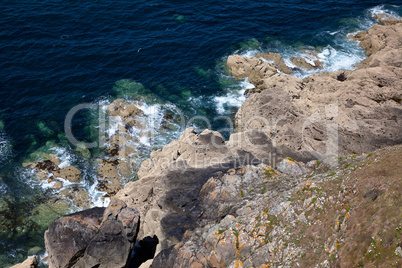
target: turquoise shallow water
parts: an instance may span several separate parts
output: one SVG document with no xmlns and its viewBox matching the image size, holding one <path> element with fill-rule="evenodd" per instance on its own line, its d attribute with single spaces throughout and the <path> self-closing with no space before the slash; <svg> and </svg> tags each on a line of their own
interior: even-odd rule
<svg viewBox="0 0 402 268">
<path fill-rule="evenodd" d="M 149 104 L 160 103 L 169 103 L 181 109 L 186 119 L 198 115 L 206 116 L 212 121 L 210 128 L 219 129 L 225 127 L 224 121 L 212 119 L 222 114 L 232 116 L 243 99 L 239 93 L 246 85 L 229 78 L 224 65 L 227 56 L 234 53 L 249 55 L 263 51 L 280 52 L 285 58 L 297 55 L 303 48 L 321 51 L 327 71 L 350 67 L 364 57 L 357 45 L 345 39 L 347 34 L 362 29 L 366 29 L 374 23 L 369 13 L 383 11 L 393 14 L 402 14 L 400 1 L 389 1 L 383 6 L 380 1 L 284 1 L 146 1 L 96 1 L 92 3 L 85 1 L 7 1 L 3 1 L 0 27 L 0 216 L 12 219 L 11 227 L 0 233 L 0 267 L 24 259 L 28 254 L 28 250 L 37 245 L 43 247 L 42 235 L 45 227 L 36 218 L 27 226 L 25 218 L 32 215 L 35 208 L 52 193 L 30 179 L 29 172 L 21 167 L 21 163 L 38 151 L 46 151 L 57 146 L 60 154 L 83 170 L 89 188 L 94 178 L 93 162 L 76 154 L 74 149 L 65 139 L 63 125 L 66 114 L 74 106 L 81 103 L 105 103 L 127 93 L 127 87 L 134 87 L 139 96 L 145 96 Z M 96 135 L 96 120 L 93 112 L 78 113 L 73 122 L 75 134 L 83 140 L 92 141 Z M 144 158 L 152 147 L 159 147 L 178 135 L 179 130 L 160 134 L 151 147 L 144 148 Z M 122 78 L 141 83 L 140 90 Z M 92 156 L 99 154 L 101 150 L 93 149 Z M 303 77 L 309 73 L 295 73 Z M 200 122 L 196 123 L 201 127 L 206 127 Z"/>
</svg>

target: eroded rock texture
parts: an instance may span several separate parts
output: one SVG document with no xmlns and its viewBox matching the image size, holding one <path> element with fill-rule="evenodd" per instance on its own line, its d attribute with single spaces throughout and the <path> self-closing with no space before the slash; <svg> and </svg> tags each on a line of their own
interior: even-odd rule
<svg viewBox="0 0 402 268">
<path fill-rule="evenodd" d="M 49 267 L 116 267 L 126 267 L 129 261 L 130 254 L 136 239 L 139 226 L 139 214 L 137 210 L 129 207 L 120 200 L 114 199 L 107 208 L 95 208 L 79 212 L 59 218 L 52 222 L 45 234 L 45 239 L 46 249 L 49 255 Z"/>
</svg>

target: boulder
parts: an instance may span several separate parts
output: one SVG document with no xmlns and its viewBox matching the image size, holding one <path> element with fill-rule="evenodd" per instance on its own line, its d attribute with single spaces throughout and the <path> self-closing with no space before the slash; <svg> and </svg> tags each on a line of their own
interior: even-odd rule
<svg viewBox="0 0 402 268">
<path fill-rule="evenodd" d="M 107 208 L 95 208 L 79 212 L 59 218 L 52 222 L 45 234 L 45 241 L 46 249 L 49 255 L 49 267 L 126 267 L 129 261 L 129 257 L 132 249 L 135 242 L 139 226 L 139 213 L 135 209 L 127 207 L 125 203 L 119 200 L 114 199 Z"/>
</svg>

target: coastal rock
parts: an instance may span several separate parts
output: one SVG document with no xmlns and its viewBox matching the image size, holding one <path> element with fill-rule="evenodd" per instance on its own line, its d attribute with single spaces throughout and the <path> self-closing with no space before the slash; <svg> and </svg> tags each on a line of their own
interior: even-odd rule
<svg viewBox="0 0 402 268">
<path fill-rule="evenodd" d="M 278 74 L 262 79 L 257 88 L 249 91 L 251 95 L 243 104 L 236 114 L 236 131 L 241 133 L 245 131 L 256 130 L 262 131 L 272 142 L 273 146 L 277 148 L 282 145 L 297 153 L 310 152 L 317 158 L 325 158 L 332 154 L 359 153 L 371 151 L 392 144 L 398 144 L 402 142 L 402 126 L 399 122 L 402 116 L 402 109 L 401 105 L 402 91 L 400 81 L 402 77 L 402 49 L 400 36 L 402 36 L 402 23 L 389 26 L 374 26 L 363 34 L 356 35 L 370 45 L 367 49 L 369 57 L 365 67 L 352 71 L 341 70 L 333 73 L 314 74 L 304 79 Z M 366 47 L 363 41 L 359 45 Z"/>
<path fill-rule="evenodd" d="M 289 68 L 285 63 L 280 54 L 276 53 L 269 52 L 267 53 L 260 53 L 255 56 L 255 57 L 260 58 L 262 58 L 269 62 L 269 63 L 272 62 L 272 65 L 281 72 L 287 74 L 291 74 L 291 70 Z"/>
<path fill-rule="evenodd" d="M 293 159 L 289 158 L 285 158 L 287 159 L 283 159 L 278 165 L 277 170 L 285 174 L 286 174 L 294 176 L 300 176 L 309 172 L 311 172 L 311 168 L 310 170 L 303 162 L 298 162 Z"/>
<path fill-rule="evenodd" d="M 143 114 L 143 111 L 137 107 L 133 104 L 131 104 L 122 99 L 116 99 L 114 102 L 107 107 L 108 111 L 111 116 L 120 116 L 123 122 L 127 124 L 127 127 L 130 127 L 140 125 L 136 120 L 135 120 L 138 116 Z"/>
<path fill-rule="evenodd" d="M 53 186 L 54 189 L 58 190 L 62 188 L 63 187 L 63 183 L 61 181 L 57 181 Z"/>
<path fill-rule="evenodd" d="M 337 159 L 340 154 L 351 152 L 362 152 L 401 142 L 401 125 L 397 123 L 401 119 L 400 96 L 400 45 L 391 33 L 386 46 L 367 60 L 367 67 L 352 71 L 341 70 L 336 72 L 311 75 L 303 80 L 281 73 L 266 59 L 242 57 L 236 55 L 228 57 L 228 66 L 235 78 L 242 79 L 246 77 L 256 86 L 236 115 L 236 131 L 226 142 L 219 133 L 208 130 L 197 134 L 193 128 L 186 129 L 181 136 L 160 150 L 151 153 L 151 158 L 143 162 L 138 173 L 139 180 L 128 183 L 115 195 L 130 206 L 137 207 L 141 215 L 140 238 L 156 235 L 160 242 L 156 250 L 157 256 L 150 267 L 254 267 L 301 262 L 306 268 L 321 263 L 328 262 L 337 249 L 337 242 L 348 226 L 341 192 L 331 193 L 340 187 L 336 178 L 345 178 L 352 169 L 345 169 L 364 158 L 351 157 L 344 167 L 336 170 L 335 165 L 323 164 L 319 161 L 311 162 L 307 165 L 301 163 L 317 158 Z M 287 235 L 288 226 L 304 226 L 309 229 L 309 237 L 326 232 L 321 227 L 322 220 L 332 233 L 330 242 L 319 240 L 321 251 L 329 254 L 316 254 L 305 260 L 301 257 L 307 252 Z M 317 220 L 308 212 L 313 210 L 320 214 L 325 202 L 331 202 L 331 219 L 323 218 Z M 339 130 L 338 143 L 330 143 L 333 129 Z M 300 240 L 304 238 L 302 229 L 298 231 Z M 318 186 L 327 182 L 326 188 L 322 189 Z M 305 241 L 309 246 L 311 241 Z"/>
<path fill-rule="evenodd" d="M 227 65 L 231 72 L 232 76 L 237 79 L 241 79 L 252 76 L 263 77 L 268 77 L 274 75 L 277 71 L 274 66 L 270 64 L 265 60 L 265 61 L 255 57 L 250 58 L 246 57 L 242 57 L 238 55 L 229 56 L 227 61 Z"/>
<path fill-rule="evenodd" d="M 225 144 L 223 137 L 219 132 L 206 130 L 199 134 L 195 132 L 194 128 L 191 127 L 186 129 L 180 137 L 167 145 L 161 150 L 153 151 L 151 154 L 151 159 L 146 160 L 142 163 L 137 175 L 140 179 L 144 179 L 157 176 L 166 168 L 173 163 L 177 163 L 179 165 L 185 163 L 185 166 L 194 167 L 201 167 L 228 162 L 229 151 Z"/>
<path fill-rule="evenodd" d="M 52 222 L 45 234 L 45 241 L 46 249 L 49 255 L 49 267 L 125 267 L 128 263 L 130 254 L 134 244 L 139 226 L 139 214 L 135 209 L 127 207 L 125 203 L 119 200 L 114 199 L 107 208 L 94 208 L 62 217 Z"/>
<path fill-rule="evenodd" d="M 290 61 L 296 66 L 307 70 L 311 70 L 322 69 L 322 63 L 318 60 L 316 60 L 308 59 L 314 63 L 314 64 L 309 63 L 305 58 L 299 57 L 295 57 L 290 59 Z"/>
<path fill-rule="evenodd" d="M 174 267 L 264 267 L 288 266 L 313 267 L 325 263 L 327 267 L 381 266 L 399 265 L 401 261 L 395 250 L 400 243 L 394 237 L 402 227 L 398 218 L 400 197 L 391 189 L 398 189 L 402 186 L 398 175 L 402 169 L 399 159 L 402 152 L 402 146 L 386 148 L 358 159 L 352 155 L 344 156 L 341 165 L 329 170 L 327 166 L 317 167 L 312 175 L 304 175 L 290 176 L 279 172 L 267 174 L 273 168 L 266 166 L 247 166 L 231 170 L 221 176 L 210 178 L 204 186 L 201 199 L 213 205 L 203 206 L 204 214 L 211 215 L 220 213 L 218 218 L 205 218 L 204 224 L 188 231 L 180 242 L 161 251 L 152 262 L 151 268 Z M 388 210 L 393 212 L 383 214 L 373 213 L 371 201 L 364 198 L 364 194 L 375 182 L 379 173 L 382 173 L 380 186 L 385 192 L 379 197 L 383 200 L 374 204 L 377 210 L 384 212 Z M 379 223 L 386 218 L 389 227 Z M 393 172 L 381 172 L 385 167 Z M 391 254 L 376 254 L 385 250 Z M 229 195 L 225 188 L 232 188 Z M 371 256 L 363 252 L 375 252 Z M 326 254 L 316 254 L 319 250 Z M 358 228 L 364 225 L 365 229 Z M 370 216 L 370 221 L 365 220 Z"/>
<path fill-rule="evenodd" d="M 59 177 L 63 179 L 68 180 L 71 182 L 79 182 L 81 178 L 81 171 L 77 168 L 72 166 L 69 166 L 62 168 L 55 171 L 54 174 L 55 177 Z"/>
<path fill-rule="evenodd" d="M 38 267 L 38 262 L 36 258 L 36 256 L 32 256 L 23 262 L 10 267 L 11 268 L 34 268 Z"/>
<path fill-rule="evenodd" d="M 398 18 L 392 17 L 386 14 L 381 13 L 373 16 L 374 19 L 378 20 L 378 22 L 382 25 L 395 25 L 401 21 L 402 19 L 400 18 Z"/>
</svg>

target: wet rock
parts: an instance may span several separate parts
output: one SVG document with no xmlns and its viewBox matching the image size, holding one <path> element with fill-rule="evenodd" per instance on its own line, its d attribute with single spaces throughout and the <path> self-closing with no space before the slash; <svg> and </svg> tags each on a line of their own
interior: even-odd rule
<svg viewBox="0 0 402 268">
<path fill-rule="evenodd" d="M 49 267 L 126 267 L 128 263 L 130 254 L 137 235 L 137 231 L 139 227 L 139 214 L 135 209 L 127 207 L 125 203 L 118 200 L 113 200 L 107 208 L 95 208 L 61 217 L 50 224 L 49 228 L 45 233 L 45 242 L 47 251 L 49 255 Z"/>
<path fill-rule="evenodd" d="M 298 67 L 301 68 L 308 70 L 313 70 L 318 69 L 321 67 L 322 69 L 322 64 L 317 60 L 318 61 L 314 61 L 314 65 L 310 64 L 305 58 L 299 57 L 295 57 L 290 59 L 291 62 Z"/>
<path fill-rule="evenodd" d="M 106 159 L 102 159 L 101 162 L 100 166 L 98 168 L 98 175 L 101 180 L 98 181 L 100 182 L 98 185 L 98 190 L 107 192 L 107 196 L 112 196 L 116 194 L 122 187 L 121 182 L 122 178 L 119 171 L 118 167 L 119 163 L 119 160 Z"/>
<path fill-rule="evenodd" d="M 126 130 L 128 128 L 136 125 L 136 121 L 137 117 L 143 114 L 143 111 L 134 105 L 129 103 L 124 100 L 120 99 L 116 99 L 113 103 L 108 106 L 107 108 L 111 116 L 120 116 L 123 122 L 127 124 Z"/>
<path fill-rule="evenodd" d="M 57 166 L 59 166 L 61 162 L 59 158 L 55 155 L 54 154 L 50 154 L 49 156 L 49 160 Z"/>
<path fill-rule="evenodd" d="M 61 181 L 57 181 L 53 186 L 54 189 L 58 190 L 62 188 L 63 187 L 63 183 Z"/>
<path fill-rule="evenodd" d="M 291 70 L 289 68 L 285 63 L 280 54 L 276 53 L 269 52 L 267 53 L 260 53 L 255 56 L 255 57 L 260 58 L 260 57 L 268 61 L 268 62 L 272 62 L 272 63 L 276 69 L 277 68 L 280 71 L 286 74 L 291 74 Z"/>
<path fill-rule="evenodd" d="M 10 267 L 11 268 L 34 268 L 38 267 L 38 262 L 36 258 L 36 256 L 32 256 L 23 262 Z"/>
<path fill-rule="evenodd" d="M 342 154 L 368 152 L 392 144 L 398 144 L 402 142 L 401 136 L 394 133 L 402 133 L 402 126 L 395 121 L 402 116 L 402 109 L 398 100 L 402 99 L 400 91 L 401 67 L 401 54 L 400 37 L 402 33 L 402 23 L 390 26 L 374 26 L 367 31 L 356 35 L 356 39 L 361 40 L 360 45 L 366 49 L 367 54 L 372 56 L 368 59 L 365 67 L 352 71 L 339 71 L 332 73 L 315 74 L 303 79 L 277 74 L 262 79 L 259 87 L 248 92 L 250 95 L 237 112 L 235 125 L 238 133 L 256 130 L 263 132 L 276 148 L 283 146 L 295 152 L 308 153 L 313 153 L 315 158 L 325 158 L 336 151 Z M 338 147 L 330 147 L 331 127 L 337 125 L 338 141 Z M 238 68 L 242 68 L 242 61 L 238 60 Z M 381 118 L 388 118 L 387 123 Z M 288 155 L 297 160 L 301 159 Z"/>
<path fill-rule="evenodd" d="M 28 250 L 28 256 L 36 255 L 37 254 L 41 251 L 42 251 L 42 248 L 37 246 L 35 247 L 34 247 Z"/>
<path fill-rule="evenodd" d="M 396 25 L 396 24 L 401 22 L 402 20 L 401 18 L 395 18 L 390 16 L 386 14 L 378 14 L 373 16 L 374 19 L 378 20 L 381 25 Z"/>
<path fill-rule="evenodd" d="M 77 207 L 85 209 L 91 207 L 92 204 L 91 201 L 92 200 L 89 194 L 85 189 L 77 187 L 72 187 L 74 188 L 69 188 L 61 191 L 59 194 L 60 197 L 65 200 L 72 203 Z"/>
<path fill-rule="evenodd" d="M 67 166 L 67 167 L 62 168 L 55 171 L 54 174 L 55 177 L 59 177 L 72 182 L 79 182 L 81 179 L 81 171 L 75 167 L 71 166 Z"/>
</svg>

